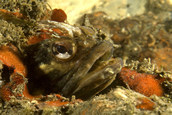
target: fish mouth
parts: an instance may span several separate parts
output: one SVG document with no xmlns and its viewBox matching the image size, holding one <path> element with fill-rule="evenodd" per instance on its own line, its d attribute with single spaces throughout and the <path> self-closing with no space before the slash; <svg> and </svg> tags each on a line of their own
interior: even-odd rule
<svg viewBox="0 0 172 115">
<path fill-rule="evenodd" d="M 112 58 L 113 54 L 113 48 L 112 44 L 106 41 L 103 41 L 92 49 L 88 54 L 76 63 L 76 65 L 73 69 L 73 71 L 72 71 L 65 76 L 63 78 L 58 84 L 59 85 L 57 86 L 62 88 L 61 92 L 64 96 L 68 97 L 72 95 L 74 95 L 78 98 L 85 99 L 89 98 L 93 96 L 101 91 L 111 84 L 115 79 L 117 73 L 120 72 L 121 69 L 123 64 L 122 63 L 122 59 L 120 58 Z"/>
</svg>

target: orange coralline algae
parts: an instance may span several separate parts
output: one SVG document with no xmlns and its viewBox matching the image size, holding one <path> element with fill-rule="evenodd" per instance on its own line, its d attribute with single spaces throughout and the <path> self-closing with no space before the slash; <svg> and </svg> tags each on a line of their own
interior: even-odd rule
<svg viewBox="0 0 172 115">
<path fill-rule="evenodd" d="M 150 100 L 146 98 L 140 98 L 138 99 L 141 103 L 137 105 L 136 106 L 137 109 L 152 110 L 154 109 L 155 103 Z"/>
<path fill-rule="evenodd" d="M 17 12 L 11 12 L 4 9 L 0 9 L 0 12 L 5 13 L 7 15 L 13 15 L 17 17 L 18 18 L 22 18 L 23 16 L 21 13 Z"/>
<path fill-rule="evenodd" d="M 12 81 L 3 86 L 0 90 L 0 96 L 3 100 L 7 101 L 11 99 L 10 96 L 14 96 L 12 95 L 18 96 L 16 95 L 20 96 L 18 93 L 17 95 L 13 93 L 14 91 L 17 87 L 18 86 L 21 84 L 24 84 L 24 81 L 23 76 L 22 76 L 17 73 L 13 73 L 10 77 L 11 80 Z"/>
<path fill-rule="evenodd" d="M 124 69 L 123 67 L 120 73 L 120 79 L 121 77 L 123 81 L 127 84 L 128 84 L 131 89 L 136 91 L 137 92 L 138 92 L 146 96 L 156 95 L 158 96 L 162 96 L 163 94 L 163 90 L 160 84 L 159 80 L 156 79 L 156 75 L 149 74 L 143 73 L 139 73 L 135 71 L 124 67 Z"/>
<path fill-rule="evenodd" d="M 44 104 L 50 106 L 57 106 L 55 107 L 66 106 L 64 105 L 68 104 L 70 103 L 68 101 L 64 102 L 60 101 L 62 100 L 57 100 L 55 101 L 47 101 L 42 104 Z"/>
<path fill-rule="evenodd" d="M 13 46 L 4 46 L 0 47 L 0 60 L 2 63 L 3 64 L 14 69 L 14 72 L 22 74 L 24 76 L 26 76 L 27 71 L 26 68 L 18 56 L 17 53 L 13 48 Z"/>
<path fill-rule="evenodd" d="M 13 91 L 17 88 L 17 86 L 21 84 L 25 84 L 24 77 L 26 77 L 27 70 L 26 69 L 22 62 L 18 56 L 16 50 L 17 49 L 13 47 L 15 46 L 10 45 L 8 46 L 2 46 L 0 49 L 0 59 L 1 63 L 9 68 L 10 68 L 14 69 L 12 74 L 10 76 L 10 82 L 3 86 L 2 87 L 0 90 L 0 96 L 5 100 L 10 100 L 10 96 L 14 95 Z"/>
</svg>

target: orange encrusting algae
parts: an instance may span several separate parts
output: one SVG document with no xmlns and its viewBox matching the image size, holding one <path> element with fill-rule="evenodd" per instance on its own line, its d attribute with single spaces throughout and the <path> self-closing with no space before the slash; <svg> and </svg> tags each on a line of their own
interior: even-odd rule
<svg viewBox="0 0 172 115">
<path fill-rule="evenodd" d="M 23 63 L 16 54 L 16 53 L 11 47 L 7 46 L 2 46 L 0 49 L 0 59 L 2 63 L 3 64 L 14 69 L 14 72 L 18 73 L 24 76 L 26 76 L 26 72 L 27 73 L 24 65 L 23 64 Z"/>
<path fill-rule="evenodd" d="M 13 15 L 17 17 L 18 18 L 23 18 L 23 15 L 21 13 L 17 12 L 11 12 L 7 10 L 3 9 L 0 9 L 0 13 L 1 12 L 7 15 Z"/>
<path fill-rule="evenodd" d="M 133 70 L 123 67 L 120 73 L 120 79 L 121 77 L 123 81 L 127 84 L 128 84 L 131 89 L 144 95 L 149 97 L 149 96 L 153 95 L 162 96 L 163 94 L 163 90 L 160 84 L 159 80 L 156 79 L 156 75 L 149 74 L 143 73 L 139 73 Z"/>
<path fill-rule="evenodd" d="M 64 102 L 61 101 L 61 100 L 58 100 L 54 101 L 49 101 L 43 102 L 47 105 L 50 106 L 54 106 L 58 107 L 59 106 L 63 106 L 67 104 L 69 104 L 69 102 L 68 101 Z"/>
<path fill-rule="evenodd" d="M 40 101 L 39 102 L 40 104 L 44 106 L 44 105 L 47 106 L 53 106 L 57 107 L 62 106 L 66 106 L 68 104 L 72 104 L 76 102 L 82 103 L 81 102 L 83 101 L 79 99 L 72 100 L 74 101 L 64 100 L 64 99 L 61 95 L 57 94 L 55 95 L 57 99 L 58 100 L 48 101 L 44 101 L 46 102 Z"/>
<path fill-rule="evenodd" d="M 14 94 L 14 90 L 21 84 L 25 85 L 24 81 L 25 83 L 23 76 L 16 73 L 14 73 L 10 76 L 11 80 L 11 81 L 5 85 L 1 87 L 3 88 L 0 89 L 0 96 L 1 96 L 3 100 L 7 101 L 11 99 L 10 96 L 14 96 L 12 95 L 17 96 L 21 96 L 21 94 Z"/>
<path fill-rule="evenodd" d="M 19 58 L 15 50 L 17 50 L 14 47 L 9 45 L 10 46 L 2 46 L 0 49 L 0 60 L 2 64 L 8 66 L 6 67 L 13 68 L 14 70 L 14 71 L 10 76 L 10 82 L 3 86 L 2 87 L 0 90 L 1 96 L 4 100 L 10 100 L 10 96 L 14 95 L 13 90 L 16 90 L 14 89 L 18 87 L 17 86 L 21 84 L 25 85 L 24 77 L 26 77 L 26 75 L 27 71 L 26 71 L 25 67 L 22 62 Z"/>
<path fill-rule="evenodd" d="M 137 99 L 142 103 L 136 105 L 136 108 L 139 109 L 149 110 L 153 110 L 155 105 L 156 104 L 152 101 L 146 98 L 141 98 Z"/>
</svg>

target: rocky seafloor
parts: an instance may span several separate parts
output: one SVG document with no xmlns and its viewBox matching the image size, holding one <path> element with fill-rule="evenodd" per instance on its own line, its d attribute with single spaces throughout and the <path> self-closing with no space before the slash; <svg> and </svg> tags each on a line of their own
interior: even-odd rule
<svg viewBox="0 0 172 115">
<path fill-rule="evenodd" d="M 139 1 L 133 0 L 98 0 L 92 1 L 88 0 L 84 1 L 78 0 L 79 1 L 66 0 L 64 1 L 48 0 L 49 5 L 53 8 L 60 8 L 67 12 L 68 18 L 68 23 L 79 25 L 81 21 L 84 14 L 87 14 L 91 24 L 96 28 L 100 29 L 105 32 L 107 36 L 111 37 L 114 42 L 115 51 L 113 56 L 123 58 L 124 62 L 124 65 L 134 69 L 140 71 L 147 73 L 156 73 L 161 75 L 167 78 L 172 79 L 172 53 L 171 55 L 172 49 L 172 2 L 169 0 L 143 0 Z M 93 115 L 109 115 L 113 114 L 122 115 L 147 114 L 152 115 L 157 114 L 168 115 L 172 114 L 172 84 L 170 80 L 170 82 L 163 84 L 165 94 L 163 96 L 159 97 L 155 95 L 148 97 L 134 91 L 124 85 L 114 85 L 119 83 L 117 81 L 113 82 L 111 86 L 101 93 L 90 99 L 86 101 L 80 102 L 75 102 L 75 99 L 69 99 L 75 103 L 65 105 L 61 107 L 45 106 L 40 106 L 36 100 L 31 101 L 26 99 L 19 100 L 14 97 L 9 102 L 5 102 L 2 100 L 0 100 L 0 114 L 5 115 L 24 114 L 28 115 L 33 114 L 40 114 L 45 115 L 54 114 Z M 7 41 L 14 41 L 14 43 L 23 42 L 25 40 L 19 40 L 15 38 L 24 36 L 22 31 L 20 27 L 16 27 L 11 24 L 6 24 L 1 19 L 0 24 L 1 25 L 0 30 L 1 34 L 7 31 L 3 31 L 2 27 L 8 25 L 9 29 L 8 28 L 9 33 L 14 33 L 7 37 Z M 151 101 L 149 106 L 153 106 L 152 110 L 137 109 L 137 105 L 141 102 L 137 99 L 145 98 Z M 41 16 L 44 10 L 40 8 L 35 16 L 34 14 L 36 20 L 37 16 Z M 32 34 L 32 30 L 25 30 L 29 33 Z M 11 4 L 6 6 L 11 7 L 16 4 Z M 1 44 L 5 44 L 7 42 L 2 40 Z M 54 98 L 53 95 L 49 95 L 51 99 Z M 152 101 L 154 104 L 150 105 Z M 21 6 L 20 8 L 25 8 Z M 1 8 L 5 7 L 0 6 Z"/>
</svg>

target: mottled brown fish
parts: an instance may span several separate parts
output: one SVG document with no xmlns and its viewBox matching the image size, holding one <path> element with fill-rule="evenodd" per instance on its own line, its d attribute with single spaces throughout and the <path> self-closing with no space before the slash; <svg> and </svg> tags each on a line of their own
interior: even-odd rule
<svg viewBox="0 0 172 115">
<path fill-rule="evenodd" d="M 4 43 L 9 45 L 1 46 L 0 60 L 3 67 L 7 68 L 7 75 L 9 71 L 10 77 L 11 78 L 7 78 L 6 74 L 3 75 L 1 80 L 1 97 L 5 100 L 10 100 L 11 96 L 20 97 L 23 95 L 29 98 L 34 98 L 28 94 L 27 89 L 29 89 L 29 92 L 34 95 L 42 94 L 45 95 L 53 93 L 59 93 L 67 97 L 70 97 L 75 94 L 77 98 L 86 99 L 90 98 L 104 89 L 112 83 L 115 79 L 116 75 L 121 69 L 123 64 L 121 58 L 113 58 L 113 54 L 114 48 L 111 40 L 102 33 L 89 25 L 85 26 L 73 26 L 68 24 L 64 22 L 60 22 L 49 20 L 42 20 L 35 23 L 36 28 L 34 36 L 27 38 L 27 44 L 21 44 L 24 42 L 18 42 L 14 45 L 12 40 L 11 43 Z M 1 14 L 11 16 L 13 20 L 8 20 L 9 22 L 22 27 L 24 30 L 26 25 L 31 23 L 25 17 L 21 18 L 15 17 L 14 13 L 7 12 L 3 10 L 0 10 Z M 18 52 L 19 46 L 24 46 L 22 52 Z M 27 83 L 28 88 L 25 87 Z"/>
<path fill-rule="evenodd" d="M 110 85 L 115 78 L 116 74 L 121 70 L 122 66 L 122 60 L 119 58 L 113 58 L 113 49 L 114 51 L 113 45 L 110 40 L 111 39 L 101 37 L 101 33 L 91 27 L 85 26 L 73 26 L 63 23 L 51 21 L 42 21 L 39 26 L 40 26 L 40 32 L 37 36 L 38 38 L 46 36 L 45 40 L 31 46 L 28 52 L 31 52 L 29 57 L 34 57 L 30 60 L 32 65 L 28 67 L 37 67 L 36 71 L 41 71 L 41 76 L 40 74 L 36 75 L 37 77 L 33 76 L 36 83 L 40 79 L 42 79 L 40 85 L 38 86 L 48 88 L 47 93 L 55 92 L 59 92 L 64 95 L 68 97 L 75 94 L 79 98 L 86 99 L 96 94 L 101 91 L 105 88 Z M 29 69 L 31 74 L 35 70 Z M 59 31 L 53 31 L 57 29 Z"/>
</svg>

